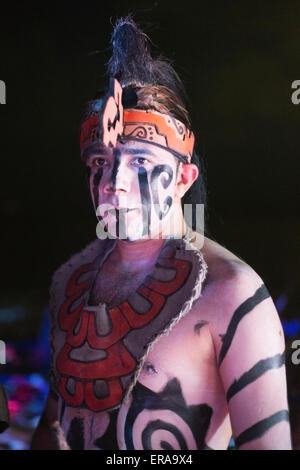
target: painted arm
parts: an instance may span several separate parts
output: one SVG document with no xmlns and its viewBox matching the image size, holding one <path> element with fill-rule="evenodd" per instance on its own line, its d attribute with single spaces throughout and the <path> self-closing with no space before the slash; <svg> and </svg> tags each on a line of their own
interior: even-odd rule
<svg viewBox="0 0 300 470">
<path fill-rule="evenodd" d="M 283 330 L 274 304 L 261 278 L 250 268 L 242 268 L 222 282 L 218 290 L 218 303 L 216 319 L 213 326 L 213 335 L 218 361 L 219 372 L 227 399 L 234 439 L 237 449 L 268 449 L 272 450 L 285 449 L 291 449 L 291 442 L 287 393 L 285 362 L 285 344 Z"/>
</svg>

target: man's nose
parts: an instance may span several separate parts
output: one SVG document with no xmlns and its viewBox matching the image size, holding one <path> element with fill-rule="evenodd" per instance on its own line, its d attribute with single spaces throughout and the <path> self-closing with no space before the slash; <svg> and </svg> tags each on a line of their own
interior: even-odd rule
<svg viewBox="0 0 300 470">
<path fill-rule="evenodd" d="M 105 183 L 104 190 L 105 193 L 118 192 L 128 192 L 130 188 L 130 177 L 126 163 L 119 155 L 116 155 L 112 168 L 109 174 L 107 182 Z"/>
</svg>

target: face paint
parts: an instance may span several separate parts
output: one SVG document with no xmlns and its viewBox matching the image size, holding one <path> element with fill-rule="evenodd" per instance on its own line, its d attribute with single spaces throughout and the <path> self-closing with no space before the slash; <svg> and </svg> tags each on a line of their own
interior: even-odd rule
<svg viewBox="0 0 300 470">
<path fill-rule="evenodd" d="M 143 168 L 139 168 L 138 175 L 140 191 L 141 196 L 142 214 L 142 220 L 143 226 L 142 237 L 150 235 L 149 234 L 151 219 L 151 199 L 148 182 L 148 178 L 147 171 Z"/>
<path fill-rule="evenodd" d="M 95 208 L 100 207 L 96 215 L 102 226 L 95 229 L 99 239 L 115 237 L 129 241 L 133 241 L 150 237 L 155 238 L 160 237 L 161 233 L 168 233 L 167 226 L 170 220 L 165 218 L 174 206 L 175 177 L 178 167 L 177 159 L 171 154 L 164 150 L 160 150 L 149 144 L 131 142 L 119 143 L 115 147 L 90 149 L 88 165 L 91 169 L 90 186 Z M 96 155 L 104 155 L 100 169 L 97 160 L 92 158 Z"/>
<path fill-rule="evenodd" d="M 121 154 L 118 150 L 115 155 L 114 163 L 112 171 L 111 180 L 112 190 L 115 190 L 116 184 L 116 180 L 120 165 L 120 162 Z"/>
<path fill-rule="evenodd" d="M 98 189 L 101 178 L 102 178 L 103 170 L 102 168 L 99 168 L 93 177 L 93 186 L 92 186 L 94 201 L 95 207 L 95 209 L 96 211 L 99 204 L 99 191 Z"/>
<path fill-rule="evenodd" d="M 170 184 L 173 178 L 173 172 L 172 168 L 168 165 L 157 165 L 153 170 L 151 176 L 151 186 L 154 206 L 159 219 L 160 221 L 166 216 L 169 211 L 172 204 L 173 199 L 170 195 L 166 198 L 163 204 L 163 209 L 161 210 L 159 203 L 159 193 L 158 182 L 160 181 L 165 190 Z M 159 178 L 162 173 L 168 173 L 168 179 L 163 178 L 159 180 Z"/>
</svg>

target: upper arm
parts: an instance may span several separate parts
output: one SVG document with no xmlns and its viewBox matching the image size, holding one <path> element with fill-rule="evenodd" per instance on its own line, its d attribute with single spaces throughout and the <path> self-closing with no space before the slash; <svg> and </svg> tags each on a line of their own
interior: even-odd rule
<svg viewBox="0 0 300 470">
<path fill-rule="evenodd" d="M 215 313 L 212 325 L 212 332 L 218 363 L 219 372 L 227 399 L 233 433 L 237 448 L 246 449 L 291 449 L 285 365 L 285 344 L 283 330 L 274 304 L 260 277 L 252 270 L 244 268 L 235 272 L 221 282 L 216 290 Z"/>
</svg>

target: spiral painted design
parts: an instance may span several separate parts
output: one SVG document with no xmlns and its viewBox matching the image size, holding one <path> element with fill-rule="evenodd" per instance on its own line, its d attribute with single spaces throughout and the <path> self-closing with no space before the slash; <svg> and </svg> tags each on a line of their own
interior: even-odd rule
<svg viewBox="0 0 300 470">
<path fill-rule="evenodd" d="M 173 171 L 170 165 L 165 164 L 163 165 L 159 165 L 155 166 L 152 172 L 151 177 L 150 185 L 151 185 L 154 207 L 160 221 L 166 216 L 169 211 L 173 201 L 171 196 L 167 196 L 163 202 L 163 206 L 162 209 L 159 205 L 159 196 L 158 183 L 160 182 L 164 189 L 168 188 L 171 183 L 173 179 Z M 165 173 L 167 176 L 163 175 L 164 177 L 160 179 L 160 175 Z"/>
<path fill-rule="evenodd" d="M 181 136 L 185 134 L 185 130 L 182 124 L 174 118 L 172 118 L 172 120 L 175 126 L 177 131 Z"/>
<path fill-rule="evenodd" d="M 172 450 L 203 449 L 207 448 L 205 438 L 210 424 L 212 413 L 212 408 L 206 404 L 195 405 L 187 406 L 182 393 L 180 384 L 178 379 L 174 378 L 168 382 L 163 390 L 159 393 L 154 392 L 138 382 L 133 390 L 132 401 L 127 413 L 124 428 L 124 437 L 127 450 L 153 449 Z"/>
<path fill-rule="evenodd" d="M 147 140 L 148 135 L 147 130 L 144 126 L 141 126 L 134 128 L 132 131 L 127 134 L 126 133 L 126 138 L 130 137 L 134 137 L 142 139 L 146 139 Z"/>
<path fill-rule="evenodd" d="M 152 435 L 157 431 L 161 432 L 163 430 L 167 431 L 173 435 L 174 435 L 179 445 L 180 450 L 188 450 L 188 446 L 184 437 L 180 430 L 174 425 L 163 421 L 159 419 L 154 421 L 150 421 L 145 428 L 142 433 L 142 442 L 144 450 L 152 450 Z M 174 447 L 165 440 L 161 440 L 160 443 L 161 449 L 166 450 L 179 450 L 174 448 Z"/>
</svg>

